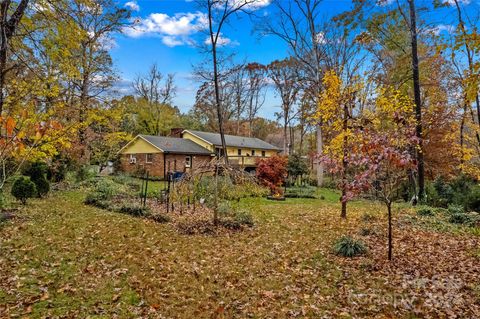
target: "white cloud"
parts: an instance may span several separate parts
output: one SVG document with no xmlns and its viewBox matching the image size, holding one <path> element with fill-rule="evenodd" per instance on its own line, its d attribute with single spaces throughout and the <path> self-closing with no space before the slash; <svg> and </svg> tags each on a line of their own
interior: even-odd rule
<svg viewBox="0 0 480 319">
<path fill-rule="evenodd" d="M 318 44 L 326 44 L 327 42 L 325 35 L 325 33 L 324 32 L 321 32 L 317 33 L 316 37 L 315 37 Z"/>
<path fill-rule="evenodd" d="M 464 4 L 467 5 L 471 3 L 471 0 L 458 0 L 459 5 L 460 4 Z M 444 0 L 443 3 L 446 4 L 451 5 L 455 5 L 455 1 L 453 0 Z"/>
<path fill-rule="evenodd" d="M 379 6 L 386 6 L 390 5 L 396 1 L 397 0 L 376 0 L 376 4 Z M 459 4 L 463 5 L 467 5 L 471 3 L 471 0 L 457 0 Z M 449 5 L 455 5 L 455 1 L 453 0 L 443 0 L 442 3 Z"/>
<path fill-rule="evenodd" d="M 382 6 L 387 6 L 393 3 L 396 0 L 377 0 L 376 3 L 377 5 Z"/>
<path fill-rule="evenodd" d="M 54 7 L 49 3 L 45 1 L 38 1 L 33 3 L 33 9 L 38 12 L 52 12 L 54 11 Z"/>
<path fill-rule="evenodd" d="M 227 2 L 228 7 L 232 8 L 236 8 L 242 6 L 242 9 L 249 10 L 251 11 L 260 9 L 270 5 L 270 4 L 272 0 L 221 0 L 217 2 L 216 2 L 214 6 L 214 8 L 218 8 L 218 9 L 222 10 Z M 195 0 L 186 0 L 186 2 L 190 2 Z"/>
<path fill-rule="evenodd" d="M 192 44 L 193 40 L 191 38 L 192 35 L 206 28 L 208 24 L 207 16 L 204 13 L 198 12 L 192 13 L 178 13 L 172 16 L 162 13 L 152 13 L 145 19 L 138 18 L 132 27 L 129 27 L 124 30 L 126 35 L 135 38 L 145 36 L 160 36 L 164 44 L 168 46 L 175 46 L 187 44 Z"/>
<path fill-rule="evenodd" d="M 220 46 L 235 46 L 239 45 L 239 42 L 237 41 L 232 41 L 231 39 L 224 37 L 221 34 L 217 40 L 217 45 Z M 211 44 L 211 40 L 210 37 L 207 36 L 207 37 L 204 42 L 205 44 L 209 45 Z"/>
<path fill-rule="evenodd" d="M 162 42 L 166 45 L 170 47 L 179 46 L 185 44 L 185 42 L 181 39 L 178 38 L 174 36 L 163 36 L 162 38 Z"/>
<path fill-rule="evenodd" d="M 140 7 L 136 1 L 130 1 L 125 4 L 125 7 L 133 11 L 140 11 Z"/>
<path fill-rule="evenodd" d="M 268 6 L 271 2 L 271 0 L 230 0 L 231 6 L 234 7 L 241 6 L 239 5 L 245 4 L 244 7 L 246 9 L 254 10 L 262 8 Z"/>
<path fill-rule="evenodd" d="M 440 24 L 428 30 L 434 33 L 432 34 L 438 35 L 442 32 L 445 31 L 450 34 L 454 32 L 456 28 L 454 25 L 450 25 Z"/>
</svg>

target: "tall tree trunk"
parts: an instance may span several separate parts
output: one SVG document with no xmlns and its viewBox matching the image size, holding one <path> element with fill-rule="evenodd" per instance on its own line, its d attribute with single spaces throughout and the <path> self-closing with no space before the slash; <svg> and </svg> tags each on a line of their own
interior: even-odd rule
<svg viewBox="0 0 480 319">
<path fill-rule="evenodd" d="M 295 142 L 295 128 L 291 126 L 290 127 L 290 133 L 289 150 L 289 154 L 294 154 L 295 152 L 294 146 Z"/>
<path fill-rule="evenodd" d="M 1 42 L 2 42 L 0 50 L 0 116 L 3 112 L 5 101 L 5 81 L 7 73 L 7 59 L 8 45 L 3 32 L 0 31 L 1 33 Z"/>
<path fill-rule="evenodd" d="M 241 103 L 240 98 L 237 97 L 237 106 L 236 123 L 236 135 L 241 135 L 239 134 L 240 132 L 241 114 Z"/>
<path fill-rule="evenodd" d="M 253 118 L 251 117 L 250 116 L 248 121 L 249 125 L 249 137 L 252 137 L 253 133 L 252 135 Z"/>
<path fill-rule="evenodd" d="M 303 122 L 300 127 L 300 132 L 299 149 L 299 154 L 301 157 L 304 153 L 303 154 L 303 149 L 305 137 L 306 132 L 305 131 L 305 125 Z"/>
<path fill-rule="evenodd" d="M 387 204 L 388 216 L 388 260 L 391 261 L 392 259 L 393 245 L 392 222 L 392 218 L 391 205 L 391 201 L 387 201 L 386 206 Z"/>
<path fill-rule="evenodd" d="M 318 187 L 322 187 L 323 186 L 324 178 L 324 169 L 323 164 L 321 160 L 317 158 L 314 162 L 315 164 L 317 181 L 317 185 Z M 323 141 L 322 126 L 318 125 L 316 133 L 316 140 L 317 156 L 321 156 L 323 153 Z"/>
<path fill-rule="evenodd" d="M 283 149 L 284 155 L 288 155 L 288 122 L 286 117 L 284 118 L 283 137 Z"/>
<path fill-rule="evenodd" d="M 465 24 L 463 20 L 463 19 L 460 6 L 458 0 L 454 0 L 457 10 L 458 17 L 460 29 L 461 32 L 465 42 L 464 45 L 467 56 L 468 65 L 470 74 L 474 73 L 473 59 L 473 55 L 467 39 L 468 39 Z M 480 99 L 478 93 L 476 93 L 475 97 L 475 101 L 477 113 L 477 123 L 480 130 Z M 480 146 L 480 137 L 478 132 L 476 132 L 477 141 Z"/>
<path fill-rule="evenodd" d="M 347 160 L 348 152 L 347 148 L 348 140 L 347 132 L 348 128 L 348 117 L 349 115 L 347 103 L 344 104 L 343 111 L 343 125 L 342 130 L 344 134 L 343 139 L 343 144 L 342 167 L 342 195 L 341 199 L 342 205 L 341 214 L 341 218 L 346 219 L 347 215 L 347 203 L 345 199 L 347 187 L 347 174 L 348 162 Z"/>
<path fill-rule="evenodd" d="M 225 140 L 224 129 L 223 116 L 222 107 L 220 99 L 220 92 L 218 76 L 218 67 L 216 42 L 218 38 L 214 36 L 213 30 L 212 11 L 212 3 L 209 3 L 208 9 L 209 13 L 209 23 L 210 37 L 212 48 L 212 58 L 214 75 L 214 83 L 215 99 L 216 109 L 219 125 L 219 130 L 223 152 L 224 159 L 226 166 L 229 163 L 228 158 L 227 148 Z"/>
<path fill-rule="evenodd" d="M 408 0 L 410 12 L 410 29 L 411 39 L 412 61 L 413 81 L 415 106 L 416 128 L 416 136 L 418 139 L 417 164 L 418 182 L 418 200 L 422 201 L 424 197 L 425 193 L 424 161 L 423 146 L 422 121 L 422 108 L 420 87 L 419 64 L 418 58 L 417 39 L 416 14 L 415 4 L 414 0 Z"/>
<path fill-rule="evenodd" d="M 88 64 L 88 49 L 85 43 L 83 49 L 83 72 L 82 81 L 80 89 L 80 94 L 79 123 L 83 124 L 86 120 L 87 115 L 87 111 L 90 107 L 89 103 L 90 77 L 89 69 Z M 79 140 L 81 147 L 81 151 L 80 158 L 83 164 L 89 163 L 89 155 L 87 149 L 88 147 L 86 139 L 86 127 L 82 126 L 79 130 Z"/>
<path fill-rule="evenodd" d="M 8 58 L 8 52 L 10 48 L 10 39 L 14 36 L 16 29 L 22 18 L 28 6 L 29 0 L 21 0 L 16 9 L 9 19 L 8 14 L 11 4 L 11 0 L 3 0 L 0 4 L 0 116 L 3 112 L 6 95 L 5 94 L 6 76 L 8 72 L 7 64 Z"/>
<path fill-rule="evenodd" d="M 306 14 L 305 14 L 309 29 L 315 62 L 316 76 L 315 74 L 316 80 L 316 87 L 317 95 L 313 98 L 317 105 L 318 105 L 321 92 L 322 75 L 321 67 L 320 52 L 319 45 L 317 39 L 318 33 L 316 28 L 314 12 L 312 12 L 311 1 L 307 0 L 306 5 Z M 322 123 L 317 124 L 317 133 L 316 131 L 317 139 L 316 147 L 317 151 L 317 156 L 323 156 L 323 144 Z M 324 180 L 324 168 L 323 164 L 319 159 L 315 163 L 317 182 L 317 187 L 322 187 Z"/>
<path fill-rule="evenodd" d="M 464 111 L 462 115 L 460 129 L 460 144 L 461 152 L 460 163 L 463 164 L 464 162 L 464 135 L 466 111 L 467 105 L 464 105 Z"/>
</svg>

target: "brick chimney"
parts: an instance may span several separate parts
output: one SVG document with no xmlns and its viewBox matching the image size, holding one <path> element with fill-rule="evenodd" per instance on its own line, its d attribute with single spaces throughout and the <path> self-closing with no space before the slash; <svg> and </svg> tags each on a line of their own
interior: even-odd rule
<svg viewBox="0 0 480 319">
<path fill-rule="evenodd" d="M 182 132 L 185 130 L 182 128 L 172 128 L 170 132 L 170 137 L 176 137 L 181 138 L 182 136 Z"/>
</svg>

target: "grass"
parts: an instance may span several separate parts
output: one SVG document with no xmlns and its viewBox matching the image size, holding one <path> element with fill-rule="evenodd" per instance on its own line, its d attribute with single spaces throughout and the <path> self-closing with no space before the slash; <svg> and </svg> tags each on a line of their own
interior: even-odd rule
<svg viewBox="0 0 480 319">
<path fill-rule="evenodd" d="M 35 200 L 20 211 L 16 219 L 5 221 L 0 229 L 0 317 L 16 316 L 33 318 L 54 317 L 184 318 L 345 317 L 411 317 L 426 314 L 441 315 L 441 309 L 420 309 L 420 313 L 383 302 L 382 296 L 417 296 L 417 287 L 405 279 L 414 264 L 418 276 L 426 277 L 445 273 L 450 266 L 461 280 L 478 280 L 478 257 L 472 253 L 471 237 L 457 238 L 447 232 L 439 233 L 399 221 L 395 225 L 395 266 L 386 262 L 384 207 L 374 203 L 360 201 L 349 204 L 349 218 L 344 221 L 339 219 L 338 193 L 323 188 L 317 192 L 325 199 L 288 199 L 284 202 L 274 202 L 261 198 L 244 198 L 239 205 L 254 212 L 255 228 L 246 231 L 222 236 L 181 235 L 171 226 L 83 205 L 84 193 L 73 191 L 54 194 L 47 200 Z M 377 229 L 380 235 L 364 238 L 370 253 L 352 260 L 336 256 L 332 250 L 333 243 L 342 235 L 354 234 L 367 225 Z M 458 293 L 472 311 L 480 309 L 475 299 L 477 291 Z M 458 269 L 458 261 L 447 258 L 462 258 L 471 263 L 469 270 Z M 375 223 L 361 220 L 365 212 L 375 216 Z M 358 298 L 365 295 L 374 296 L 366 307 Z M 427 255 L 425 262 L 421 260 L 422 247 L 438 258 Z M 460 315 L 469 316 L 469 310 L 455 310 Z M 406 244 L 409 240 L 417 245 L 415 249 Z"/>
</svg>

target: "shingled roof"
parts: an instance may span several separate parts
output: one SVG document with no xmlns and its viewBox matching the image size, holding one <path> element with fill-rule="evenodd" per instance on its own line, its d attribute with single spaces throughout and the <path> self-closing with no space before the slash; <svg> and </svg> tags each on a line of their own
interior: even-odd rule
<svg viewBox="0 0 480 319">
<path fill-rule="evenodd" d="M 226 145 L 230 147 L 247 148 L 269 150 L 273 150 L 277 151 L 281 150 L 281 149 L 262 140 L 257 138 L 239 136 L 229 135 L 225 135 L 225 139 Z M 186 130 L 183 132 L 188 132 L 198 137 L 215 146 L 222 146 L 220 134 L 216 133 L 206 132 L 191 130 Z"/>
<path fill-rule="evenodd" d="M 143 135 L 139 135 L 140 138 L 142 138 L 165 153 L 189 154 L 210 155 L 211 153 L 210 151 L 203 147 L 190 140 L 180 138 L 159 136 Z"/>
</svg>

